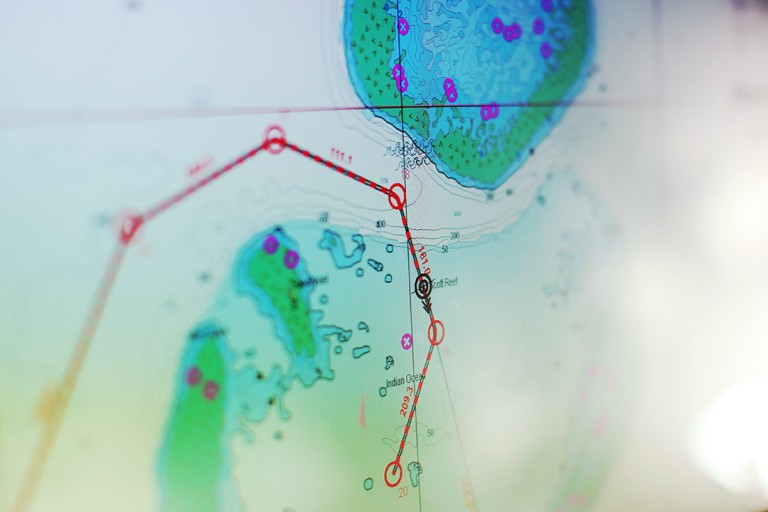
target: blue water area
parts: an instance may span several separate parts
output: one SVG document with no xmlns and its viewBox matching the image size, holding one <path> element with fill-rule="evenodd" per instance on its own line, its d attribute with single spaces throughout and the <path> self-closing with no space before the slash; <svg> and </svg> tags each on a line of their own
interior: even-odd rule
<svg viewBox="0 0 768 512">
<path fill-rule="evenodd" d="M 420 479 L 420 476 L 422 472 L 422 465 L 418 462 L 414 461 L 409 463 L 407 467 L 412 487 L 418 487 Z"/>
<path fill-rule="evenodd" d="M 406 122 L 403 129 L 418 147 L 427 148 L 424 152 L 434 163 L 439 171 L 463 186 L 488 189 L 495 189 L 528 160 L 529 152 L 519 152 L 509 164 L 509 169 L 493 183 L 483 183 L 462 175 L 460 169 L 452 169 L 431 150 L 431 144 L 438 136 L 458 130 L 478 141 L 476 149 L 478 158 L 503 149 L 503 129 L 513 129 L 522 109 L 532 107 L 527 104 L 549 73 L 559 65 L 558 55 L 566 49 L 573 28 L 562 10 L 575 0 L 515 0 L 473 0 L 432 3 L 423 0 L 399 3 L 400 13 L 393 7 L 386 12 L 395 27 L 400 16 L 409 21 L 409 29 L 405 35 L 399 34 L 392 47 L 387 70 L 381 74 L 392 80 L 392 69 L 400 63 L 409 84 L 402 95 L 417 105 L 442 105 L 455 108 L 431 108 L 426 111 L 429 119 L 426 137 Z M 594 50 L 594 42 L 590 39 L 587 55 L 575 80 L 563 98 L 546 98 L 561 105 L 552 111 L 545 123 L 538 127 L 527 146 L 535 147 L 547 136 L 566 111 L 566 106 L 584 86 Z M 362 69 L 358 70 L 352 51 L 352 7 L 357 0 L 347 0 L 344 34 L 349 78 L 357 95 L 365 105 L 375 106 L 363 82 Z M 373 109 L 369 112 L 401 130 L 399 109 Z M 483 107 L 493 102 L 504 105 L 492 119 L 484 118 Z"/>
<path fill-rule="evenodd" d="M 199 392 L 198 388 L 191 388 L 185 381 L 187 372 L 196 362 L 204 342 L 213 337 L 217 338 L 216 348 L 226 368 L 230 367 L 235 361 L 229 345 L 226 334 L 226 329 L 214 320 L 201 321 L 190 333 L 183 351 L 179 367 L 177 371 L 174 396 L 172 400 L 166 429 L 157 459 L 157 474 L 161 489 L 164 495 L 168 485 L 168 462 L 171 439 L 173 418 L 178 407 L 191 392 Z M 227 413 L 221 438 L 220 451 L 222 462 L 221 473 L 218 487 L 221 498 L 221 505 L 224 509 L 234 502 L 227 497 L 232 495 L 231 490 L 235 484 L 230 477 L 233 464 L 231 454 L 227 448 L 227 438 L 229 434 L 235 427 L 235 416 Z M 222 378 L 221 386 L 226 392 L 220 394 L 217 399 L 225 401 L 225 410 L 232 408 L 236 400 L 232 391 L 235 379 L 232 373 L 226 371 Z M 165 502 L 160 509 L 165 509 Z"/>
<path fill-rule="evenodd" d="M 352 241 L 355 246 L 349 254 L 347 253 L 344 241 L 340 234 L 327 228 L 323 233 L 322 239 L 319 243 L 319 247 L 329 251 L 337 268 L 342 269 L 349 268 L 357 264 L 362 260 L 365 249 L 365 245 L 363 236 L 359 234 L 352 235 Z"/>
<path fill-rule="evenodd" d="M 254 427 L 274 413 L 283 420 L 289 420 L 293 414 L 285 407 L 286 396 L 302 387 L 311 387 L 322 381 L 330 384 L 335 381 L 335 371 L 331 366 L 331 355 L 344 353 L 343 345 L 355 335 L 353 325 L 357 325 L 357 336 L 363 336 L 370 332 L 369 324 L 356 318 L 348 318 L 350 325 L 344 326 L 324 322 L 325 308 L 338 289 L 344 269 L 361 262 L 365 247 L 363 237 L 345 229 L 325 230 L 318 224 L 291 223 L 283 227 L 274 227 L 253 235 L 239 249 L 232 264 L 229 278 L 224 282 L 210 308 L 191 332 L 182 352 L 171 416 L 176 406 L 190 391 L 184 380 L 185 372 L 197 358 L 202 340 L 214 335 L 220 338 L 219 347 L 225 367 L 224 387 L 228 391 L 220 396 L 224 403 L 225 426 L 220 451 L 225 462 L 218 486 L 222 510 L 239 510 L 241 505 L 232 472 L 229 443 L 233 436 L 241 436 L 248 442 L 257 442 L 265 437 Z M 316 281 L 310 286 L 298 286 L 291 289 L 297 299 L 306 302 L 315 350 L 311 358 L 306 351 L 297 352 L 289 330 L 266 290 L 262 290 L 248 275 L 248 267 L 259 252 L 276 250 L 275 246 L 297 253 L 295 270 L 297 282 Z M 167 438 L 158 453 L 158 475 L 163 486 L 167 457 Z M 370 352 L 370 345 L 352 347 L 352 356 L 357 359 Z M 351 240 L 355 247 L 349 255 L 345 250 L 343 240 Z M 333 255 L 333 264 L 322 256 L 327 249 Z M 318 248 L 317 240 L 322 237 L 330 246 Z M 361 281 L 347 273 L 357 284 Z"/>
<path fill-rule="evenodd" d="M 318 323 L 323 314 L 318 311 L 311 311 L 311 322 L 312 336 L 316 346 L 314 355 L 310 356 L 304 351 L 298 354 L 292 349 L 295 345 L 287 325 L 267 293 L 256 285 L 248 274 L 249 261 L 259 252 L 264 250 L 263 245 L 267 236 L 274 236 L 281 246 L 301 254 L 298 243 L 287 235 L 281 228 L 277 228 L 255 236 L 239 251 L 233 274 L 235 290 L 254 299 L 262 311 L 273 319 L 277 335 L 290 355 L 292 364 L 290 373 L 296 375 L 305 386 L 311 386 L 319 377 L 331 378 L 329 350 Z M 306 260 L 300 257 L 295 269 L 301 281 L 309 280 L 310 274 Z M 307 306 L 310 311 L 311 295 L 315 290 L 315 286 L 305 286 L 295 289 Z"/>
<path fill-rule="evenodd" d="M 371 349 L 369 345 L 363 345 L 365 346 L 361 346 L 353 348 L 352 352 L 353 358 L 357 359 L 369 353 Z"/>
</svg>

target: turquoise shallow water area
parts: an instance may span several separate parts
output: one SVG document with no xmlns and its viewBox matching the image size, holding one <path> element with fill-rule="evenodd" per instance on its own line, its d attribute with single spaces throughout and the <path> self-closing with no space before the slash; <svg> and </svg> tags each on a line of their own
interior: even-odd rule
<svg viewBox="0 0 768 512">
<path fill-rule="evenodd" d="M 396 411 L 404 388 L 382 386 L 417 370 L 427 344 L 422 323 L 410 324 L 408 312 L 398 306 L 409 293 L 407 249 L 401 244 L 318 223 L 288 223 L 261 231 L 241 245 L 215 302 L 200 323 L 193 327 L 181 362 L 177 394 L 159 463 L 162 486 L 186 495 L 201 479 L 166 447 L 181 435 L 191 439 L 208 429 L 209 451 L 221 464 L 205 487 L 205 496 L 227 508 L 238 509 L 238 483 L 232 460 L 232 439 L 243 437 L 256 458 L 279 446 L 291 446 L 318 429 L 336 433 L 297 459 L 306 462 L 332 452 L 347 464 L 357 448 L 349 439 L 378 432 L 371 458 L 357 460 L 353 479 L 334 484 L 359 489 L 361 476 L 376 475 L 400 439 L 389 437 L 400 420 Z M 538 428 L 501 444 L 522 450 L 513 464 L 505 464 L 503 475 L 475 461 L 473 473 L 495 490 L 508 489 L 498 496 L 526 507 L 577 505 L 575 510 L 588 510 L 614 457 L 614 446 L 622 425 L 611 404 L 617 368 L 606 366 L 606 352 L 596 333 L 571 328 L 584 313 L 585 279 L 594 274 L 611 245 L 604 235 L 609 221 L 571 173 L 550 175 L 538 192 L 538 198 L 518 221 L 501 232 L 470 243 L 454 244 L 447 253 L 429 246 L 434 266 L 434 308 L 449 330 L 443 361 L 436 359 L 424 391 L 430 397 L 451 392 L 457 412 L 471 432 L 483 432 L 489 425 L 478 418 L 496 414 L 499 403 L 515 409 L 515 415 L 498 418 L 510 431 L 523 418 L 534 419 Z M 460 454 L 452 416 L 433 402 L 425 402 L 421 410 L 430 420 L 421 427 L 437 433 L 421 447 L 420 461 L 409 457 L 403 466 L 404 478 L 414 492 L 457 469 L 437 462 L 446 454 Z M 200 385 L 190 387 L 189 371 L 194 365 L 209 379 L 213 363 L 200 358 L 201 333 L 214 332 L 219 352 L 208 352 L 220 369 L 221 402 L 199 398 Z M 285 321 L 301 310 L 306 317 L 312 338 L 298 344 Z M 402 346 L 401 335 L 413 327 L 416 358 Z M 370 480 L 370 490 L 386 488 L 378 475 Z M 361 298 L 376 296 L 381 307 L 373 309 Z M 442 497 L 429 494 L 428 503 L 440 505 Z M 547 486 L 530 487 L 531 479 L 549 482 Z M 327 397 L 340 408 L 329 415 Z M 483 398 L 488 389 L 495 390 L 494 401 Z M 350 250 L 358 262 L 347 266 Z M 441 379 L 444 363 L 450 381 Z M 479 440 L 464 437 L 469 447 Z M 383 268 L 376 272 L 369 260 Z"/>
<path fill-rule="evenodd" d="M 470 1 L 435 4 L 421 1 L 400 3 L 398 8 L 395 2 L 360 2 L 348 0 L 344 31 L 350 80 L 363 103 L 374 107 L 372 112 L 409 136 L 436 165 L 439 171 L 465 186 L 494 189 L 519 168 L 562 117 L 568 102 L 582 89 L 592 54 L 592 24 L 590 4 L 585 0 L 530 0 L 511 3 Z"/>
</svg>

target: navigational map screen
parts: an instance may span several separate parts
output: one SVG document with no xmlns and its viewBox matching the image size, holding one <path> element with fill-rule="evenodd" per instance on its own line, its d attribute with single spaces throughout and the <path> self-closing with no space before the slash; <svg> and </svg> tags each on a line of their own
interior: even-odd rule
<svg viewBox="0 0 768 512">
<path fill-rule="evenodd" d="M 642 186 L 612 187 L 617 183 L 651 183 L 664 164 L 664 57 L 685 25 L 684 9 L 651 1 L 543 0 L 239 2 L 112 0 L 5 4 L 0 15 L 0 226 L 2 230 L 0 315 L 0 510 L 81 511 L 514 511 L 661 510 L 651 496 L 644 508 L 621 508 L 630 476 L 617 470 L 637 438 L 631 431 L 649 360 L 637 356 L 636 331 L 622 323 L 621 295 L 638 289 L 622 278 L 634 251 L 632 221 L 621 205 L 643 203 L 642 211 L 657 212 L 660 197 Z M 720 8 L 706 4 L 695 16 L 716 22 Z"/>
</svg>

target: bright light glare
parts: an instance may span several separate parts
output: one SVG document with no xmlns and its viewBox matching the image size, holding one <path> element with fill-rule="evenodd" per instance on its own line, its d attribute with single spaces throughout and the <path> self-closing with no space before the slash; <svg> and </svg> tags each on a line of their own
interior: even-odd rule
<svg viewBox="0 0 768 512">
<path fill-rule="evenodd" d="M 768 409 L 765 404 L 768 393 L 768 381 L 749 380 L 737 383 L 722 394 L 706 408 L 694 426 L 690 441 L 690 445 L 694 460 L 700 469 L 729 490 L 742 494 L 761 494 L 768 497 Z"/>
</svg>

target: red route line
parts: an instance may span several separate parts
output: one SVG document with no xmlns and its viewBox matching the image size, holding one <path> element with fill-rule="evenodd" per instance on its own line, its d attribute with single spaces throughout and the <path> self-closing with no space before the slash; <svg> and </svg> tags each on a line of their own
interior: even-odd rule
<svg viewBox="0 0 768 512">
<path fill-rule="evenodd" d="M 395 462 L 399 464 L 400 459 L 404 450 L 412 421 L 414 417 L 416 408 L 424 381 L 425 380 L 430 361 L 435 347 L 435 345 L 430 344 L 430 345 L 421 374 L 420 380 L 415 393 L 414 398 L 409 414 L 402 438 L 399 447 L 398 453 L 396 457 Z"/>
<path fill-rule="evenodd" d="M 394 461 L 395 466 L 399 466 L 401 457 L 405 447 L 422 389 L 433 353 L 434 349 L 436 345 L 430 342 L 430 344 L 423 368 L 422 368 L 420 380 L 414 395 L 414 399 L 412 403 L 396 457 Z M 407 242 L 414 266 L 418 275 L 422 274 L 421 268 L 416 253 L 403 205 L 399 210 L 407 241 Z M 427 312 L 430 318 L 430 328 L 434 321 L 433 310 L 430 300 L 430 306 Z M 435 326 L 435 336 L 437 336 L 437 329 Z"/>
<path fill-rule="evenodd" d="M 82 331 L 66 369 L 64 378 L 55 391 L 49 416 L 44 421 L 43 431 L 34 452 L 31 463 L 22 481 L 22 486 L 13 510 L 18 511 L 26 510 L 31 503 L 36 489 L 42 476 L 45 465 L 56 440 L 72 395 L 75 388 L 96 330 L 109 297 L 125 254 L 126 245 L 117 243 L 101 281 L 94 300 L 89 310 Z"/>
<path fill-rule="evenodd" d="M 256 155 L 266 148 L 267 143 L 266 141 L 259 146 L 249 151 L 183 190 L 163 201 L 148 210 L 142 217 L 145 222 L 150 220 L 166 210 L 180 202 L 202 188 Z"/>
<path fill-rule="evenodd" d="M 417 274 L 421 274 L 420 264 L 419 264 L 409 227 L 408 228 L 407 218 L 404 212 L 403 208 L 400 209 L 401 220 L 404 227 L 407 242 Z"/>
<path fill-rule="evenodd" d="M 65 376 L 57 389 L 50 418 L 45 423 L 41 437 L 36 446 L 32 461 L 24 478 L 13 511 L 21 512 L 27 509 L 31 503 L 55 442 L 101 317 L 108 300 L 126 251 L 136 233 L 143 225 L 233 169 L 239 166 L 264 150 L 273 151 L 277 154 L 285 147 L 390 197 L 391 191 L 377 183 L 323 158 L 294 144 L 290 144 L 283 138 L 268 138 L 261 144 L 188 187 L 152 207 L 143 214 L 132 218 L 132 222 L 126 230 L 122 230 L 106 271 L 102 279 L 69 363 L 65 371 Z M 414 413 L 432 351 L 435 347 L 431 346 L 410 414 L 408 422 L 409 427 Z M 411 249 L 414 255 L 410 234 L 402 208 L 399 208 Z M 418 261 L 414 260 L 418 271 Z M 405 444 L 405 435 L 401 445 Z"/>
<path fill-rule="evenodd" d="M 294 144 L 285 142 L 285 147 L 301 155 L 318 163 L 324 164 L 325 166 L 338 172 L 343 175 L 368 186 L 379 192 L 389 195 L 390 193 L 388 189 L 343 167 L 323 158 L 318 155 L 313 153 Z"/>
<path fill-rule="evenodd" d="M 354 180 L 362 183 L 389 196 L 391 192 L 382 186 L 364 178 L 349 170 L 298 146 L 284 141 L 277 141 L 289 149 L 301 155 L 336 171 Z M 420 380 L 414 395 L 414 399 L 411 405 L 407 421 L 396 458 L 394 463 L 399 464 L 407 439 L 423 385 L 435 346 L 431 342 L 422 371 Z M 403 204 L 398 210 L 400 214 L 409 249 L 417 275 L 422 273 L 408 224 Z M 431 306 L 428 312 L 431 323 L 434 318 Z M 402 202 L 405 203 L 405 197 Z"/>
</svg>

